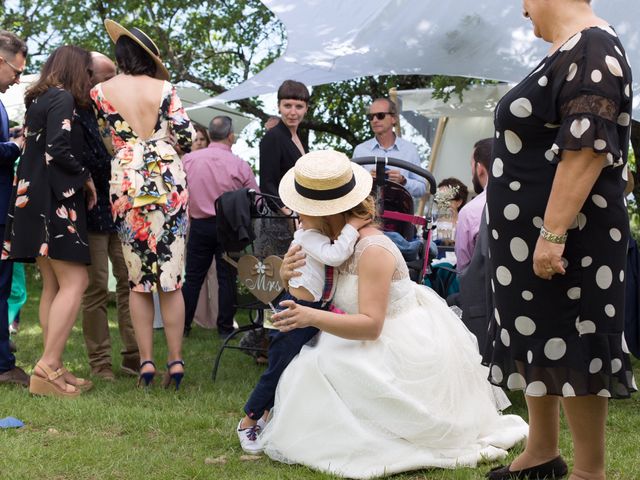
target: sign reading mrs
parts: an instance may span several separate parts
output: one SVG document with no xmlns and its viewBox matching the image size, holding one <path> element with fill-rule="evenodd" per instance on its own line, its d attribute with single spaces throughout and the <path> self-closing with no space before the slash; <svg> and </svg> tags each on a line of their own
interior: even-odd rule
<svg viewBox="0 0 640 480">
<path fill-rule="evenodd" d="M 282 264 L 282 259 L 276 256 L 270 256 L 260 260 L 252 255 L 245 255 L 239 259 L 237 266 L 238 268 L 238 278 L 243 284 L 257 299 L 266 304 L 275 300 L 282 290 L 282 281 L 280 277 L 280 268 Z"/>
</svg>

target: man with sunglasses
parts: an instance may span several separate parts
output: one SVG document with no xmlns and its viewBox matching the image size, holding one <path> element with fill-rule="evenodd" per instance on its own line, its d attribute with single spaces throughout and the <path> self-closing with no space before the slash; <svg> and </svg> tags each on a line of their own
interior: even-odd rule
<svg viewBox="0 0 640 480">
<path fill-rule="evenodd" d="M 0 259 L 0 384 L 16 384 L 28 386 L 30 377 L 20 368 L 15 365 L 15 358 L 10 349 L 7 300 L 10 294 L 12 278 L 12 262 Z M 4 234 L 8 205 L 11 197 L 14 165 L 20 155 L 23 142 L 22 134 L 10 139 L 9 134 L 9 119 L 4 105 L 0 101 L 0 238 L 4 240 Z M 26 63 L 27 49 L 26 43 L 10 32 L 0 29 L 0 93 L 4 93 L 12 85 L 18 83 Z"/>
<path fill-rule="evenodd" d="M 379 98 L 374 100 L 370 107 L 367 116 L 375 137 L 356 146 L 353 153 L 353 158 L 373 156 L 394 158 L 407 161 L 421 167 L 419 154 L 414 144 L 396 136 L 394 128 L 397 122 L 397 109 L 395 103 L 385 98 Z M 388 179 L 404 186 L 409 193 L 416 199 L 426 194 L 426 183 L 425 179 L 406 170 L 393 168 L 386 171 Z M 364 167 L 371 171 L 375 178 L 375 168 L 372 164 Z"/>
</svg>

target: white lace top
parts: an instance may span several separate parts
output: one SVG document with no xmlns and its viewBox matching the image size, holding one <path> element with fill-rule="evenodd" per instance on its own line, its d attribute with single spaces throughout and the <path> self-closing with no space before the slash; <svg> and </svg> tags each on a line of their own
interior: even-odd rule
<svg viewBox="0 0 640 480">
<path fill-rule="evenodd" d="M 348 313 L 355 313 L 359 312 L 358 297 L 358 265 L 360 257 L 367 248 L 373 245 L 383 248 L 394 256 L 396 266 L 392 278 L 387 310 L 387 315 L 393 315 L 415 303 L 415 284 L 410 280 L 408 270 L 404 259 L 395 244 L 384 234 L 363 237 L 356 245 L 354 254 L 349 260 L 339 267 L 339 277 L 334 302 L 337 307 Z"/>
<path fill-rule="evenodd" d="M 346 262 L 339 267 L 339 273 L 347 273 L 353 275 L 358 275 L 358 264 L 360 257 L 366 248 L 370 246 L 375 245 L 383 248 L 393 255 L 396 262 L 396 267 L 392 279 L 393 281 L 402 280 L 409 277 L 407 266 L 401 253 L 396 246 L 387 236 L 381 234 L 368 236 L 361 238 L 356 245 L 354 253 Z"/>
</svg>

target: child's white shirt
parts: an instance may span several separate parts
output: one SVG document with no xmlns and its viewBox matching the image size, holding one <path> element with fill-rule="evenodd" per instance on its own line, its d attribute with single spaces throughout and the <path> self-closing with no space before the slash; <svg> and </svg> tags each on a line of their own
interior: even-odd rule
<svg viewBox="0 0 640 480">
<path fill-rule="evenodd" d="M 353 254 L 359 235 L 358 230 L 346 223 L 337 239 L 332 243 L 330 238 L 315 228 L 305 230 L 301 228 L 295 231 L 292 243 L 300 245 L 306 256 L 304 266 L 296 270 L 302 274 L 289 280 L 289 287 L 305 287 L 313 296 L 315 302 L 321 300 L 325 282 L 325 265 L 337 267 L 346 261 Z"/>
</svg>

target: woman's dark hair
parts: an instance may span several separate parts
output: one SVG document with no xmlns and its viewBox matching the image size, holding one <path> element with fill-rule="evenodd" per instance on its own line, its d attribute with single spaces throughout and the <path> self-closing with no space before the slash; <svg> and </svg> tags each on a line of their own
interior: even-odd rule
<svg viewBox="0 0 640 480">
<path fill-rule="evenodd" d="M 278 90 L 277 95 L 278 102 L 284 99 L 291 99 L 303 101 L 308 104 L 310 96 L 309 92 L 306 86 L 302 83 L 297 81 L 291 80 L 285 80 L 281 85 Z"/>
<path fill-rule="evenodd" d="M 208 130 L 203 126 L 194 122 L 192 122 L 192 124 L 195 130 L 203 135 L 206 141 L 206 143 L 208 146 L 210 142 L 210 138 Z"/>
<path fill-rule="evenodd" d="M 27 109 L 35 99 L 52 87 L 60 87 L 72 94 L 77 106 L 87 107 L 91 104 L 89 93 L 92 85 L 89 71 L 91 66 L 91 56 L 88 51 L 74 45 L 66 45 L 57 48 L 47 59 L 36 82 L 27 89 L 25 96 L 25 102 Z"/>
<path fill-rule="evenodd" d="M 151 77 L 155 77 L 157 69 L 156 63 L 149 53 L 144 50 L 140 45 L 130 38 L 123 35 L 117 41 L 115 45 L 115 54 L 116 62 L 121 72 L 131 75 L 147 75 Z"/>
<path fill-rule="evenodd" d="M 455 196 L 452 200 L 459 200 L 462 202 L 457 209 L 459 211 L 467 203 L 468 195 L 468 187 L 460 180 L 454 177 L 450 177 L 442 180 L 437 186 L 438 188 L 443 187 L 450 187 L 457 188 L 457 192 Z"/>
</svg>

